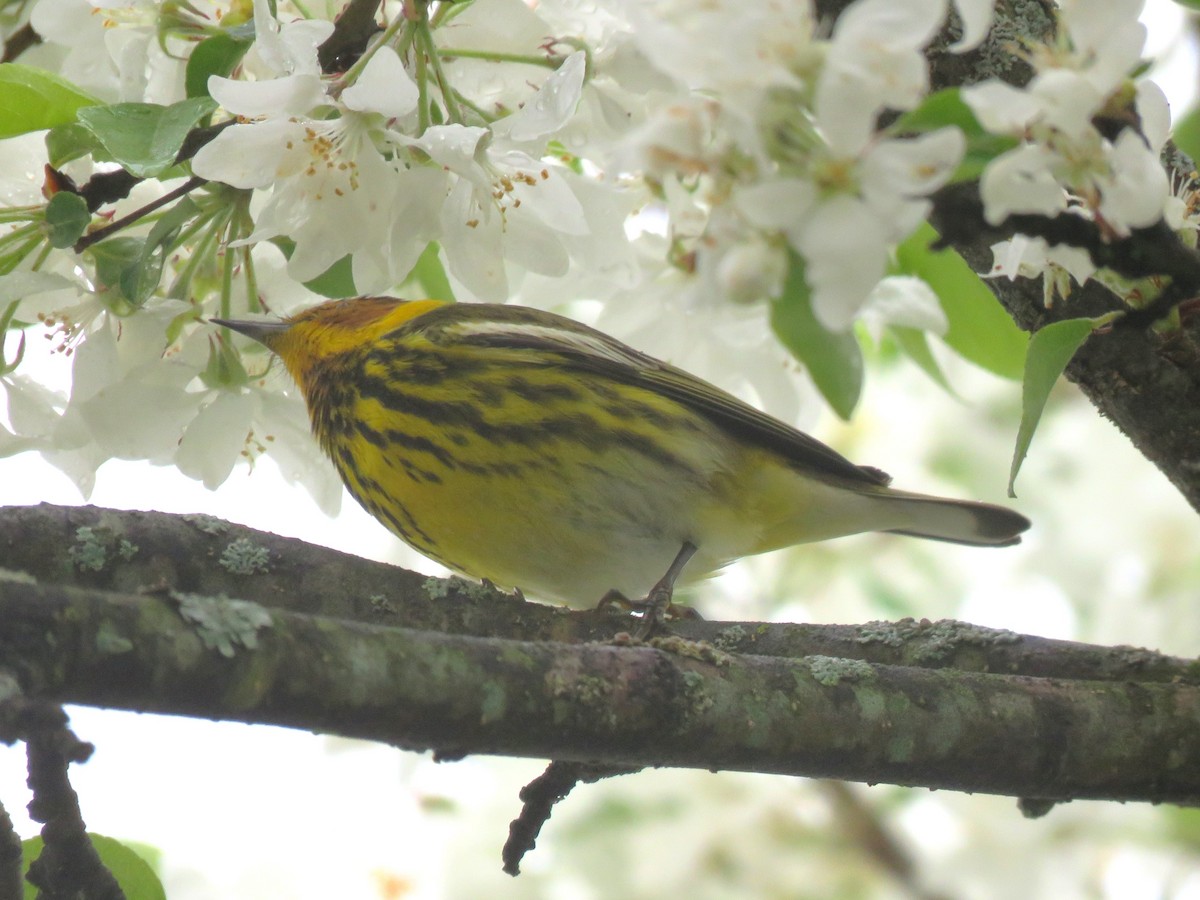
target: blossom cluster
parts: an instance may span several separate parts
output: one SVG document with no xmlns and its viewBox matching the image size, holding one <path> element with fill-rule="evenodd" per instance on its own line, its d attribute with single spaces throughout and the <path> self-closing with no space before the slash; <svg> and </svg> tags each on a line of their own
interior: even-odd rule
<svg viewBox="0 0 1200 900">
<path fill-rule="evenodd" d="M 1095 5 L 1064 0 L 1050 41 L 1012 44 L 1036 71 L 1023 89 L 992 79 L 961 91 L 976 122 L 921 116 L 931 98 L 929 50 L 957 54 L 980 46 L 993 24 L 992 0 L 856 0 L 829 24 L 804 0 L 681 2 L 677 0 L 383 2 L 362 44 L 338 66 L 321 59 L 341 4 L 214 0 L 169 5 L 148 0 L 36 0 L 29 21 L 44 41 L 21 62 L 55 71 L 100 103 L 159 104 L 224 128 L 180 165 L 163 165 L 100 215 L 117 222 L 196 176 L 205 186 L 84 254 L 26 239 L 45 207 L 35 182 L 15 180 L 5 188 L 12 215 L 0 240 L 0 294 L 10 323 L 46 322 L 75 362 L 69 397 L 48 392 L 7 360 L 25 349 L 22 335 L 8 334 L 0 381 L 7 395 L 8 427 L 0 426 L 0 454 L 40 448 L 87 490 L 97 466 L 113 456 L 169 463 L 213 486 L 224 480 L 240 457 L 269 453 L 331 505 L 338 492 L 306 442 L 299 403 L 263 357 L 233 351 L 202 318 L 208 314 L 285 313 L 325 293 L 442 292 L 461 299 L 579 309 L 572 301 L 595 301 L 602 325 L 709 377 L 767 400 L 776 412 L 796 412 L 797 385 L 765 323 L 781 297 L 808 305 L 816 327 L 837 336 L 867 320 L 942 333 L 947 321 L 936 292 L 897 265 L 896 251 L 927 219 L 934 193 L 955 178 L 978 176 L 987 217 L 995 225 L 1013 213 L 1088 215 L 1116 236 L 1160 219 L 1171 200 L 1158 155 L 1169 124 L 1162 93 L 1134 79 L 1144 44 L 1140 0 Z M 1093 275 L 1086 257 L 1020 240 L 997 251 L 1003 273 L 1037 273 L 1057 262 L 1081 280 Z M 93 124 L 105 152 L 66 154 L 60 168 L 79 182 L 124 160 Z M 0 143 L 20 172 L 40 171 L 40 134 Z M 963 176 L 980 133 L 1008 140 L 979 171 Z M 1125 114 L 1138 124 L 1105 133 L 1096 121 Z M 126 245 L 136 260 L 117 272 L 112 253 Z"/>
<path fill-rule="evenodd" d="M 1095 219 L 1114 236 L 1127 236 L 1131 229 L 1152 225 L 1164 216 L 1170 193 L 1160 154 L 1169 134 L 1170 115 L 1163 91 L 1149 79 L 1132 84 L 1129 74 L 1140 64 L 1147 30 L 1138 20 L 1143 0 L 1121 0 L 1099 6 L 1074 0 L 1064 0 L 1058 12 L 1059 30 L 1053 42 L 1032 47 L 1028 55 L 1036 74 L 1023 90 L 996 79 L 963 89 L 963 97 L 985 128 L 995 134 L 1007 134 L 1020 139 L 1015 147 L 992 160 L 983 173 L 980 188 L 988 220 L 994 224 L 1019 213 L 1053 216 L 1067 212 Z M 1096 271 L 1085 251 L 1067 246 L 1048 248 L 1043 240 L 1020 238 L 995 248 L 998 274 L 1030 274 L 1051 265 L 1083 282 Z M 1139 127 L 1121 129 L 1114 138 L 1104 134 L 1096 123 L 1104 116 L 1135 114 Z"/>
</svg>

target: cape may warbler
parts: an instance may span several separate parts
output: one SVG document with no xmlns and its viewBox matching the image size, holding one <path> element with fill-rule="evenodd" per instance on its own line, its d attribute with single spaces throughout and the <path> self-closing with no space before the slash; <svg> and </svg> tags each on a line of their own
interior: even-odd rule
<svg viewBox="0 0 1200 900">
<path fill-rule="evenodd" d="M 263 343 L 280 357 L 305 396 L 315 435 L 358 502 L 413 548 L 454 570 L 569 604 L 587 604 L 612 591 L 652 599 L 655 616 L 668 603 L 674 578 L 685 566 L 689 577 L 703 576 L 737 558 L 791 545 L 869 531 L 885 531 L 982 546 L 1014 545 L 1029 520 L 1003 507 L 894 491 L 885 472 L 855 465 L 823 444 L 680 369 L 649 357 L 591 328 L 547 312 L 514 306 L 371 297 L 324 303 L 281 322 L 213 320 Z"/>
</svg>

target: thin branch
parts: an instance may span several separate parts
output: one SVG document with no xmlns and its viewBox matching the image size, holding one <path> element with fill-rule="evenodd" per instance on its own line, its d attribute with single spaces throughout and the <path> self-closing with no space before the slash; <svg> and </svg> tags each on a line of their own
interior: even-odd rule
<svg viewBox="0 0 1200 900">
<path fill-rule="evenodd" d="M 92 745 L 81 741 L 67 728 L 67 717 L 60 707 L 36 701 L 9 701 L 21 704 L 19 716 L 24 732 L 28 762 L 28 783 L 34 797 L 29 805 L 30 817 L 42 824 L 43 850 L 31 864 L 26 878 L 47 898 L 87 897 L 96 900 L 125 900 L 125 894 L 110 871 L 104 866 L 90 840 L 79 808 L 78 797 L 69 783 L 68 768 L 71 763 L 85 762 L 93 751 Z"/>
<path fill-rule="evenodd" d="M 1013 214 L 994 226 L 986 222 L 977 183 L 950 185 L 935 194 L 932 218 L 947 242 L 996 243 L 1019 234 L 1042 239 L 1050 246 L 1069 246 L 1085 250 L 1097 268 L 1106 268 L 1131 280 L 1159 276 L 1169 279 L 1180 295 L 1179 300 L 1200 294 L 1200 252 L 1184 244 L 1164 221 L 1131 231 L 1128 236 L 1118 238 L 1107 234 L 1099 223 L 1077 215 L 1063 214 L 1051 217 L 1033 214 Z"/>
<path fill-rule="evenodd" d="M 127 197 L 134 187 L 146 179 L 132 174 L 123 168 L 95 173 L 84 185 L 77 186 L 62 172 L 47 166 L 48 175 L 58 183 L 59 189 L 70 190 L 85 199 L 89 211 L 94 212 L 104 205 Z M 225 129 L 237 123 L 237 119 L 230 119 L 215 125 L 198 127 L 189 131 L 173 161 L 178 164 L 190 159 L 204 146 L 211 141 Z M 146 213 L 141 211 L 136 211 L 138 219 Z"/>
<path fill-rule="evenodd" d="M 336 19 L 333 32 L 318 49 L 318 63 L 325 74 L 343 72 L 358 59 L 367 47 L 372 37 L 382 30 L 375 19 L 381 5 L 380 0 L 351 0 Z"/>
<path fill-rule="evenodd" d="M 0 804 L 0 898 L 17 898 L 22 896 L 24 890 L 22 842 L 6 810 Z"/>
<path fill-rule="evenodd" d="M 26 50 L 41 43 L 42 39 L 30 24 L 26 23 L 12 33 L 4 43 L 3 54 L 0 58 L 0 63 L 11 63 L 21 56 Z"/>
<path fill-rule="evenodd" d="M 114 220 L 108 224 L 85 235 L 77 241 L 73 247 L 74 252 L 81 253 L 90 246 L 115 233 L 120 231 L 149 214 L 185 196 L 192 191 L 206 183 L 206 179 L 193 175 L 181 185 L 119 219 Z"/>
<path fill-rule="evenodd" d="M 828 800 L 836 822 L 847 838 L 863 850 L 865 857 L 872 860 L 906 890 L 913 900 L 948 900 L 943 895 L 929 890 L 922 885 L 914 858 L 884 821 L 882 811 L 866 801 L 861 792 L 843 782 L 826 780 L 816 785 Z"/>
<path fill-rule="evenodd" d="M 525 855 L 534 848 L 541 829 L 549 819 L 554 807 L 566 798 L 579 783 L 594 783 L 603 779 L 636 772 L 639 768 L 619 767 L 573 762 L 551 761 L 543 773 L 524 787 L 518 795 L 523 805 L 520 814 L 510 824 L 509 835 L 502 849 L 502 866 L 505 873 L 515 877 L 520 873 L 520 863 Z"/>
<path fill-rule="evenodd" d="M 1111 419 L 1139 450 L 1164 473 L 1196 511 L 1200 511 L 1200 316 L 1181 314 L 1177 328 L 1161 334 L 1148 328 L 1123 327 L 1089 338 L 1067 367 L 1066 375 L 1080 387 L 1105 418 Z M 1161 224 L 1105 245 L 1090 245 L 1088 249 L 1130 275 L 1157 273 L 1166 279 L 1165 299 L 1143 314 L 1130 314 L 1130 323 L 1141 325 L 1200 292 L 1200 257 Z M 984 225 L 976 191 L 969 185 L 940 193 L 935 200 L 933 224 L 976 271 L 987 271 L 992 263 L 990 244 L 1017 224 L 1026 233 L 1067 241 L 1070 235 L 1089 242 L 1088 229 L 1096 228 L 1091 223 L 1042 219 L 1036 216 L 1010 217 L 1001 233 Z M 1097 317 L 1117 310 L 1130 311 L 1109 289 L 1094 281 L 1073 289 L 1070 296 L 1047 307 L 1041 279 L 989 279 L 989 286 L 1020 327 L 1031 332 L 1060 319 L 1077 316 Z M 1096 472 L 1097 490 L 1102 489 L 1102 476 Z"/>
<path fill-rule="evenodd" d="M 993 263 L 990 245 L 1017 230 L 1086 248 L 1096 262 L 1127 273 L 1156 275 L 1170 281 L 1164 296 L 1148 313 L 1128 315 L 1125 326 L 1089 339 L 1067 368 L 1067 376 L 1079 386 L 1104 417 L 1112 420 L 1140 451 L 1160 469 L 1198 512 L 1200 508 L 1200 316 L 1184 314 L 1183 304 L 1200 289 L 1200 257 L 1160 223 L 1122 240 L 1103 235 L 1096 225 L 1069 214 L 1050 220 L 1038 217 L 1012 217 L 996 229 L 984 219 L 976 185 L 961 185 L 941 191 L 934 199 L 934 223 L 945 239 L 978 272 L 988 272 Z M 1052 37 L 1057 21 L 1051 2 L 997 6 L 1001 20 L 981 46 L 965 54 L 952 51 L 953 35 L 943 35 L 929 47 L 933 89 L 970 84 L 995 75 L 1017 86 L 1025 85 L 1034 73 L 1018 49 L 1023 40 L 1037 42 Z M 1030 332 L 1058 319 L 1074 316 L 1096 316 L 1127 308 L 1107 288 L 1090 281 L 1047 309 L 1041 278 L 989 279 L 989 286 L 1019 326 Z M 1181 309 L 1178 330 L 1161 335 L 1142 326 L 1174 307 Z M 1190 161 L 1168 147 L 1168 170 L 1185 179 L 1194 169 Z M 843 9 L 845 0 L 820 0 L 818 9 L 832 20 Z M 1128 119 L 1095 123 L 1106 135 L 1135 123 Z M 1096 490 L 1103 490 L 1104 475 L 1096 473 Z"/>
</svg>

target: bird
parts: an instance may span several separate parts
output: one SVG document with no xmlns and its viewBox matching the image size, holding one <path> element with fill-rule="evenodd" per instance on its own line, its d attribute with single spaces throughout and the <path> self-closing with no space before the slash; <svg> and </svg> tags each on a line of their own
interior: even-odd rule
<svg viewBox="0 0 1200 900">
<path fill-rule="evenodd" d="M 266 345 L 282 362 L 305 399 L 313 433 L 354 498 L 393 533 L 422 554 L 456 572 L 576 608 L 624 597 L 642 611 L 643 631 L 657 627 L 672 607 L 674 587 L 710 575 L 734 560 L 789 546 L 865 532 L 886 532 L 983 547 L 1013 546 L 1031 522 L 1007 507 L 896 490 L 883 470 L 857 465 L 818 440 L 697 377 L 581 323 L 543 310 L 513 305 L 372 296 L 327 301 L 281 320 L 210 320 Z"/>
</svg>

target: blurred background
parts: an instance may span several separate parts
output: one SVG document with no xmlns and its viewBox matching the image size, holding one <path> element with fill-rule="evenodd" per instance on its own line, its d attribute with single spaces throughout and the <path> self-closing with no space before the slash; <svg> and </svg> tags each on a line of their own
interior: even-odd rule
<svg viewBox="0 0 1200 900">
<path fill-rule="evenodd" d="M 655 770 L 577 789 L 556 811 L 516 880 L 501 873 L 500 853 L 521 787 L 542 771 L 543 761 L 475 758 L 445 764 L 378 745 L 275 729 L 71 708 L 73 729 L 98 749 L 90 762 L 71 771 L 90 830 L 153 847 L 171 900 L 210 898 L 562 898 L 987 898 L 1200 898 L 1200 811 L 1092 802 L 1061 805 L 1037 821 L 1024 820 L 1013 799 L 730 773 Z M 874 347 L 865 395 L 850 425 L 808 404 L 799 423 L 858 463 L 882 467 L 904 488 L 1013 504 L 1035 522 L 1022 545 L 1006 550 L 978 550 L 877 534 L 803 547 L 736 564 L 688 596 L 708 618 L 825 622 L 948 616 L 1026 633 L 1105 644 L 1133 644 L 1191 657 L 1200 645 L 1200 521 L 1169 483 L 1071 385 L 1061 384 L 1052 397 L 1011 501 L 1003 497 L 1020 411 L 1020 385 L 995 378 L 943 352 L 939 356 L 959 394 L 951 397 L 888 346 Z M 333 522 L 265 460 L 212 492 L 170 470 L 112 461 L 101 469 L 91 504 L 205 513 L 435 574 L 438 569 L 411 553 L 348 499 Z M 1157 75 L 1177 116 L 1191 107 L 1197 86 L 1196 21 L 1166 0 L 1146 4 Z M 82 503 L 75 485 L 37 456 L 0 460 L 0 504 Z M 21 808 L 28 798 L 22 748 L 0 747 L 0 797 L 24 838 L 38 831 Z M 49 355 L 38 373 L 50 386 L 63 386 L 67 366 Z"/>
</svg>

